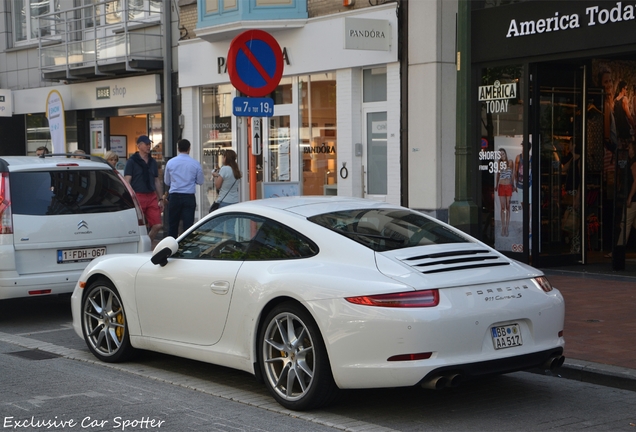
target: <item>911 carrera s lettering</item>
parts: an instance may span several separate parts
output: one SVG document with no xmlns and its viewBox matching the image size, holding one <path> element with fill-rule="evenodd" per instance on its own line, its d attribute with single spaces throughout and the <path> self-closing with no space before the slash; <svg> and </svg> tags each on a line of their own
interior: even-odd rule
<svg viewBox="0 0 636 432">
<path fill-rule="evenodd" d="M 522 294 L 520 292 L 519 294 L 513 295 L 509 295 L 503 296 L 499 295 L 495 296 L 489 296 L 484 298 L 485 301 L 507 300 L 513 299 L 522 298 Z"/>
</svg>

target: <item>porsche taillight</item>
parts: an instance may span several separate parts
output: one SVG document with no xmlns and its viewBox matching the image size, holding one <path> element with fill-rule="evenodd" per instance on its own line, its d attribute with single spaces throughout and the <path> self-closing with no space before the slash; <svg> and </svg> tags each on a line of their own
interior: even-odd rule
<svg viewBox="0 0 636 432">
<path fill-rule="evenodd" d="M 7 172 L 2 172 L 0 179 L 0 234 L 13 234 L 10 191 L 9 173 Z"/>
<path fill-rule="evenodd" d="M 542 290 L 547 293 L 553 290 L 553 288 L 551 284 L 545 276 L 541 276 L 534 279 Z"/>
<path fill-rule="evenodd" d="M 364 296 L 348 297 L 344 299 L 350 303 L 367 306 L 398 308 L 416 308 L 433 307 L 439 305 L 439 293 L 437 289 L 413 291 L 398 293 L 387 294 Z"/>
</svg>

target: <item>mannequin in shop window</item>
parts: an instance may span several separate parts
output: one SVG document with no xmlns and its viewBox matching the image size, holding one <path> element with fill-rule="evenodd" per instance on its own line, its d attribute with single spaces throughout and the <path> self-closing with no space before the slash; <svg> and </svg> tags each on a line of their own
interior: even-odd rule
<svg viewBox="0 0 636 432">
<path fill-rule="evenodd" d="M 618 141 L 622 148 L 626 148 L 628 144 L 632 139 L 636 125 L 630 111 L 629 99 L 627 95 L 627 83 L 621 80 L 617 87 L 614 103 L 614 116 L 615 118 Z"/>
<path fill-rule="evenodd" d="M 580 142 L 574 141 L 571 146 L 571 152 L 562 158 L 562 171 L 565 175 L 565 189 L 562 201 L 565 207 L 562 219 L 562 229 L 568 233 L 568 237 L 570 244 L 570 252 L 575 253 L 580 252 L 581 232 L 581 219 L 580 215 L 581 205 L 582 173 L 582 162 L 580 154 Z"/>
<path fill-rule="evenodd" d="M 616 124 L 614 114 L 614 110 L 615 100 L 613 96 L 614 94 L 614 87 L 612 74 L 609 69 L 604 69 L 599 72 L 599 82 L 603 89 L 603 110 L 604 121 L 603 132 L 604 146 L 609 152 L 613 152 L 616 148 L 617 138 Z"/>
</svg>

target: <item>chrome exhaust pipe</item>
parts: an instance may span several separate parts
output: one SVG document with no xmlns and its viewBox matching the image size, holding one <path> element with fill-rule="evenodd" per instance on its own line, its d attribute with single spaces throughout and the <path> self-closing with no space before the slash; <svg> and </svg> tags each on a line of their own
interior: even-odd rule
<svg viewBox="0 0 636 432">
<path fill-rule="evenodd" d="M 549 359 L 543 364 L 542 369 L 547 370 L 553 371 L 557 369 L 562 366 L 565 360 L 565 356 L 559 355 L 561 356 L 556 356 Z"/>
<path fill-rule="evenodd" d="M 444 376 L 438 376 L 434 377 L 429 379 L 429 380 L 422 382 L 421 386 L 426 389 L 439 390 L 447 386 L 448 379 Z"/>
<path fill-rule="evenodd" d="M 446 387 L 454 388 L 459 386 L 461 382 L 462 382 L 464 378 L 463 375 L 459 374 L 454 374 L 446 377 L 447 379 Z"/>
</svg>

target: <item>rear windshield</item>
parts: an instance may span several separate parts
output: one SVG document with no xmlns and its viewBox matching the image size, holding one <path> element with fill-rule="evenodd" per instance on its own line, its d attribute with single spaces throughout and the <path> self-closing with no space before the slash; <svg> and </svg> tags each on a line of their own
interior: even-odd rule
<svg viewBox="0 0 636 432">
<path fill-rule="evenodd" d="M 14 172 L 10 174 L 10 183 L 13 214 L 32 215 L 56 215 L 101 213 L 125 210 L 134 208 L 133 201 L 126 187 L 116 173 L 111 170 L 53 170 L 51 171 L 21 172 Z"/>
<path fill-rule="evenodd" d="M 312 222 L 325 227 L 379 252 L 416 246 L 451 243 L 469 243 L 467 239 L 432 219 L 406 209 L 361 209 L 335 212 L 318 215 L 308 218 Z"/>
</svg>

